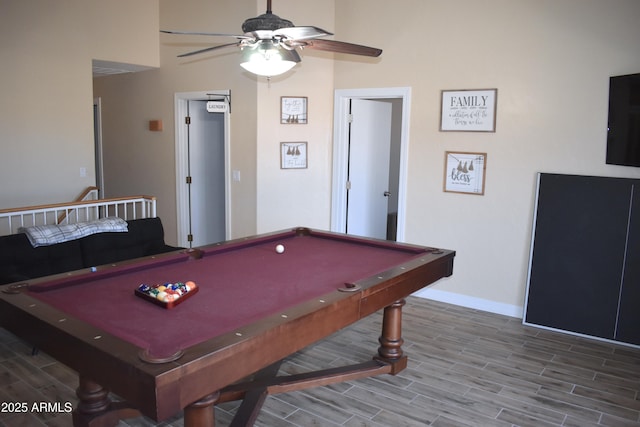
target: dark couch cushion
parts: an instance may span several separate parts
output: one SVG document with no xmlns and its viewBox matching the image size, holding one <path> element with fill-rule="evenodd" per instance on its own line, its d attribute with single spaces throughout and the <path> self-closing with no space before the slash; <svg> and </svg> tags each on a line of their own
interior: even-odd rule
<svg viewBox="0 0 640 427">
<path fill-rule="evenodd" d="M 83 268 L 80 243 L 76 240 L 52 246 L 33 248 L 25 234 L 20 233 L 0 237 L 0 284 L 8 283 L 26 279 L 40 277 L 52 274 Z"/>
<path fill-rule="evenodd" d="M 76 240 L 34 248 L 24 233 L 4 236 L 0 236 L 0 284 L 4 284 L 95 266 L 162 253 L 179 249 L 165 244 L 163 226 L 160 218 L 146 218 L 148 219 L 128 220 L 128 232 L 111 232 L 95 234 Z"/>
<path fill-rule="evenodd" d="M 79 240 L 73 240 L 49 246 L 35 248 L 36 251 L 41 251 L 46 252 L 49 265 L 50 274 L 56 274 L 80 269 L 84 267 L 82 260 L 82 248 Z"/>
<path fill-rule="evenodd" d="M 176 249 L 165 244 L 163 227 L 160 218 L 148 218 L 128 221 L 128 233 L 100 233 L 85 237 L 79 240 L 82 246 L 83 260 L 85 267 L 97 266 L 160 253 Z"/>
<path fill-rule="evenodd" d="M 36 252 L 24 234 L 14 234 L 0 237 L 0 284 L 9 283 L 30 278 L 25 275 L 21 272 L 31 264 L 44 268 L 46 263 L 45 254 Z"/>
</svg>

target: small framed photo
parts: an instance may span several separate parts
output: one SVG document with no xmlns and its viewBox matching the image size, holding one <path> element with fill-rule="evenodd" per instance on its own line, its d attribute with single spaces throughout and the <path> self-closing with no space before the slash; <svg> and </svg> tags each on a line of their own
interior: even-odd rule
<svg viewBox="0 0 640 427">
<path fill-rule="evenodd" d="M 446 151 L 445 156 L 444 187 L 444 192 L 451 192 L 480 195 L 484 195 L 487 153 L 458 152 Z"/>
<path fill-rule="evenodd" d="M 496 120 L 497 89 L 482 89 L 480 90 L 443 90 L 441 94 L 441 114 L 440 131 L 494 132 L 495 132 Z"/>
<path fill-rule="evenodd" d="M 281 99 L 281 124 L 307 124 L 308 120 L 308 101 L 307 97 L 287 97 L 283 96 Z"/>
<path fill-rule="evenodd" d="M 302 169 L 307 168 L 307 142 L 281 142 L 280 152 L 281 150 L 281 169 Z"/>
</svg>

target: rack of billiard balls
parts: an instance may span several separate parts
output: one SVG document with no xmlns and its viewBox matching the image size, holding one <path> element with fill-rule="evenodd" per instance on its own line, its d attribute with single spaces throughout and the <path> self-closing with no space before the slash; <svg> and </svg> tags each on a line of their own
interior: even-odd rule
<svg viewBox="0 0 640 427">
<path fill-rule="evenodd" d="M 199 289 L 195 282 L 191 281 L 184 282 L 168 283 L 154 285 L 140 284 L 135 290 L 135 295 L 162 307 L 167 308 L 172 308 L 179 304 L 196 293 Z"/>
</svg>

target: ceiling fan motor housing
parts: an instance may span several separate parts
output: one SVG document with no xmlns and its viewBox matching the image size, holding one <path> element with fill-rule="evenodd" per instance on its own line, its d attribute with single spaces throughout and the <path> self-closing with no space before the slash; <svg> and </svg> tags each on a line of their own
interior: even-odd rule
<svg viewBox="0 0 640 427">
<path fill-rule="evenodd" d="M 295 27 L 291 21 L 281 18 L 278 16 L 271 13 L 267 13 L 256 17 L 247 19 L 242 25 L 242 30 L 245 34 L 260 30 L 274 31 L 283 28 Z"/>
</svg>

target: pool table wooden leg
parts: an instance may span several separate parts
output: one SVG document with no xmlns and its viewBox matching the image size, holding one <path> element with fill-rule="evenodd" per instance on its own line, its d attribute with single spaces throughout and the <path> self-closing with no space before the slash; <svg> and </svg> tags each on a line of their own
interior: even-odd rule
<svg viewBox="0 0 640 427">
<path fill-rule="evenodd" d="M 374 359 L 382 361 L 391 365 L 392 369 L 390 373 L 394 375 L 406 368 L 407 364 L 407 356 L 404 355 L 401 347 L 404 342 L 402 335 L 402 308 L 406 303 L 405 299 L 401 299 L 384 308 L 383 317 L 382 332 L 379 341 L 381 345 L 378 350 L 378 355 Z"/>
<path fill-rule="evenodd" d="M 95 382 L 83 375 L 79 376 L 79 386 L 76 393 L 79 399 L 78 407 L 74 410 L 72 415 L 74 427 L 109 427 L 116 426 L 121 419 L 131 418 L 140 416 L 140 412 L 131 406 L 126 402 L 112 402 L 108 396 L 110 392 Z"/>
<path fill-rule="evenodd" d="M 215 410 L 214 406 L 219 399 L 221 393 L 217 392 L 206 396 L 199 400 L 191 404 L 184 409 L 184 427 L 211 427 L 215 426 Z"/>
</svg>

